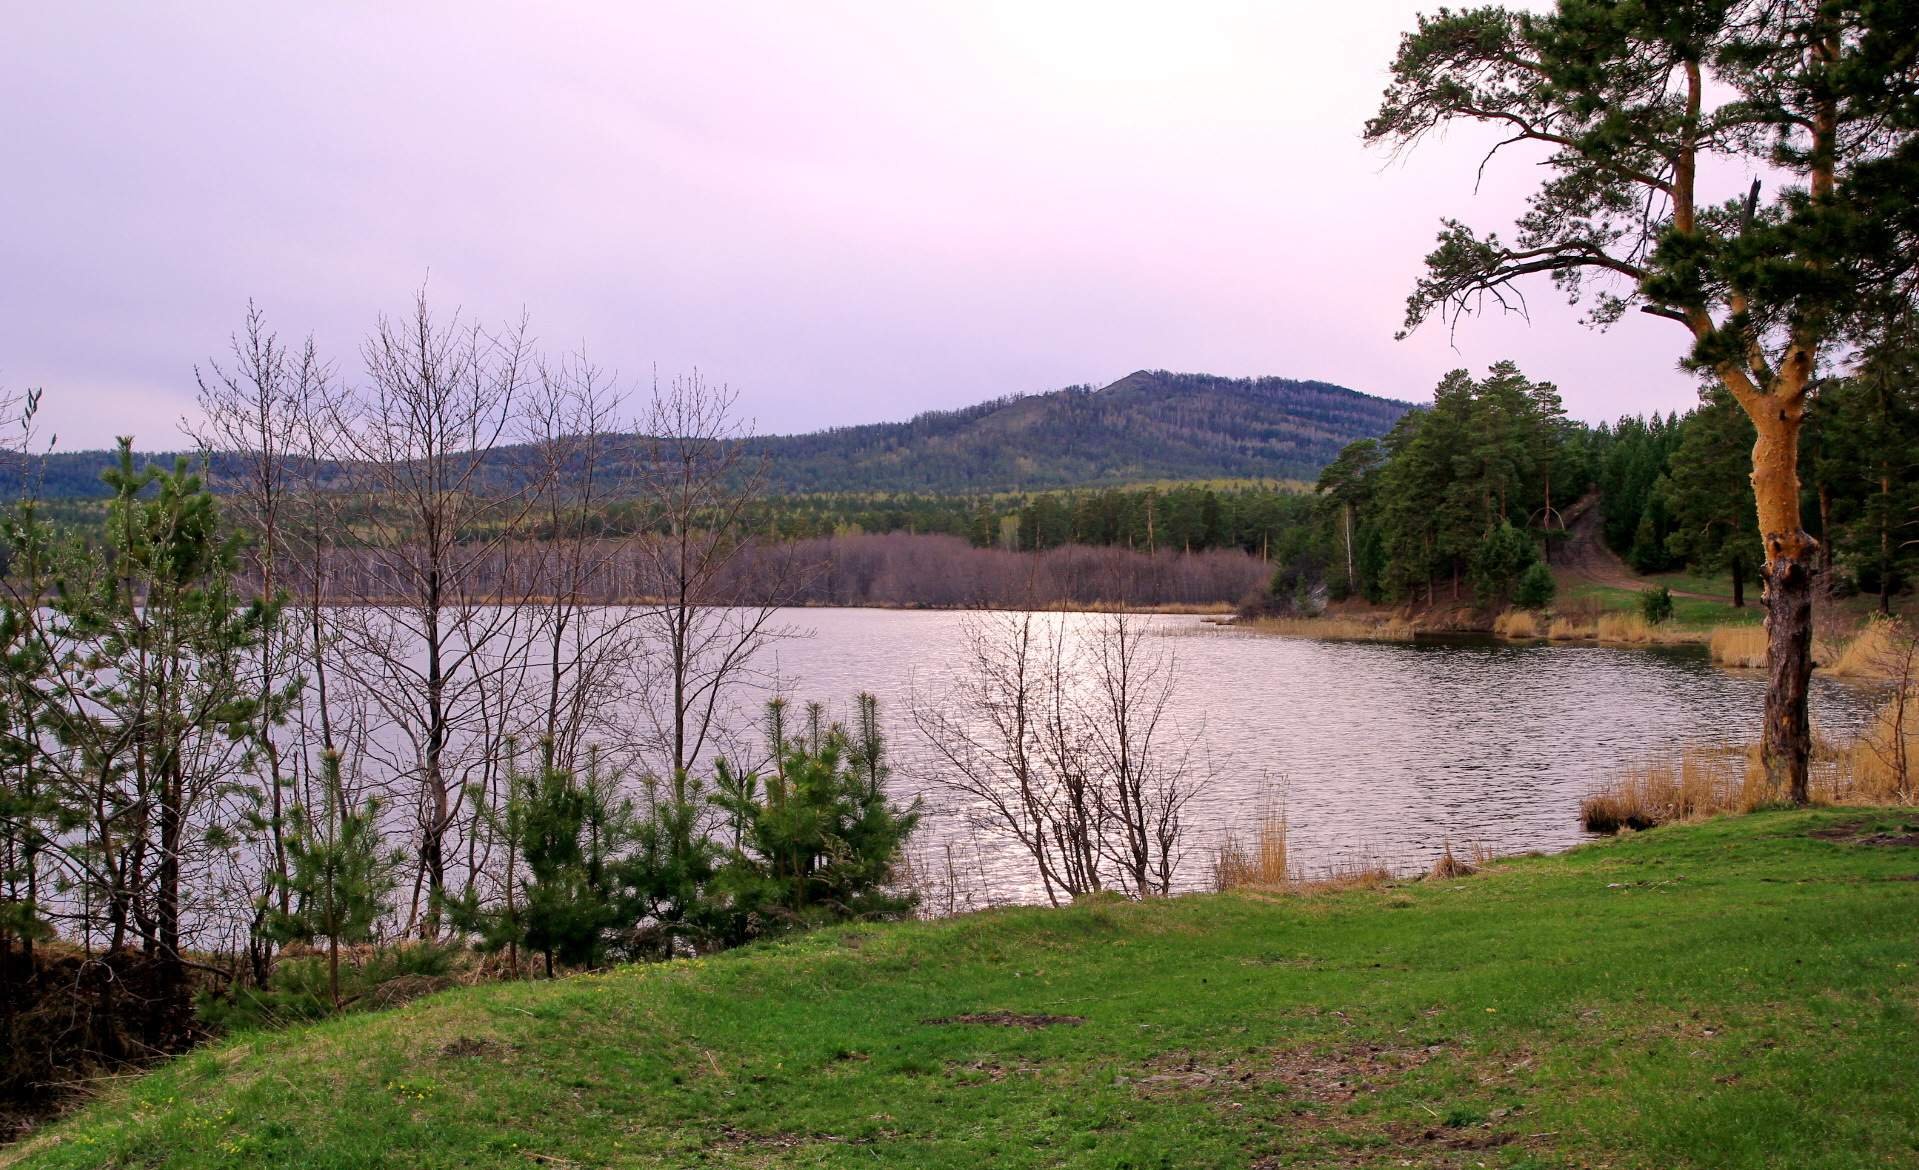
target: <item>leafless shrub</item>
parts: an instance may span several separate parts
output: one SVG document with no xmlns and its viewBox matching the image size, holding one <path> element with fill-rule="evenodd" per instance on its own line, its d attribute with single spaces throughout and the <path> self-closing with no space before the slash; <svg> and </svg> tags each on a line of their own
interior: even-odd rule
<svg viewBox="0 0 1919 1170">
<path fill-rule="evenodd" d="M 941 763 L 933 778 L 975 829 L 1013 843 L 1026 855 L 1047 899 L 1054 903 L 1111 888 L 1138 897 L 1170 893 L 1185 849 L 1184 810 L 1205 780 L 1166 718 L 1175 679 L 1175 662 L 1149 638 L 1143 619 L 1122 613 L 1076 620 L 1058 612 L 1021 611 L 978 612 L 965 623 L 963 664 L 952 687 L 936 695 L 916 695 L 912 704 L 915 726 Z"/>
</svg>

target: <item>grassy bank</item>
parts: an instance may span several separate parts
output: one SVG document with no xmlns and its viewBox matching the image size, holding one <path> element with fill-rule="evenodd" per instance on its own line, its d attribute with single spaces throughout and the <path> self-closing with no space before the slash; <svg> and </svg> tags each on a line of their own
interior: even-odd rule
<svg viewBox="0 0 1919 1170">
<path fill-rule="evenodd" d="M 830 932 L 703 961 L 444 993 L 394 1011 L 228 1041 L 113 1089 L 91 1109 L 0 1156 L 0 1162 L 32 1166 L 1171 1166 L 1856 1166 L 1910 1164 L 1919 1148 L 1918 832 L 1899 815 L 1851 811 L 1763 814 L 1667 828 L 1553 857 L 1505 861 L 1474 877 L 1301 897 L 1254 893 L 984 914 L 946 922 Z"/>
</svg>

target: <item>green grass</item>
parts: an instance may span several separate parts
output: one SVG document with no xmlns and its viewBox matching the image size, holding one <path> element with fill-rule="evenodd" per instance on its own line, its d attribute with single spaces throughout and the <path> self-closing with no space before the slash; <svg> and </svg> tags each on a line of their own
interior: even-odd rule
<svg viewBox="0 0 1919 1170">
<path fill-rule="evenodd" d="M 173 1062 L 12 1152 L 30 1166 L 297 1166 L 1346 1167 L 1864 1167 L 1919 1163 L 1919 848 L 1813 837 L 1812 830 L 1859 821 L 1896 829 L 1906 816 L 1855 811 L 1758 814 L 1659 830 L 1559 856 L 1510 860 L 1472 878 L 1309 896 L 1233 895 L 997 912 L 940 923 L 834 930 L 703 961 L 445 993 L 394 1011 L 230 1040 Z M 997 1010 L 1084 1018 L 1031 1029 L 936 1020 Z"/>
<path fill-rule="evenodd" d="M 1745 607 L 1733 608 L 1729 602 L 1673 595 L 1674 623 L 1684 628 L 1704 630 L 1727 625 L 1756 625 L 1764 620 L 1756 587 L 1748 591 Z M 1664 584 L 1669 588 L 1694 588 L 1703 582 L 1693 578 L 1688 586 L 1677 583 L 1681 575 L 1671 574 L 1646 578 L 1642 589 L 1630 590 L 1609 586 L 1579 584 L 1563 591 L 1559 607 L 1569 612 L 1583 613 L 1596 602 L 1604 610 L 1637 613 L 1641 611 L 1640 591 Z"/>
</svg>

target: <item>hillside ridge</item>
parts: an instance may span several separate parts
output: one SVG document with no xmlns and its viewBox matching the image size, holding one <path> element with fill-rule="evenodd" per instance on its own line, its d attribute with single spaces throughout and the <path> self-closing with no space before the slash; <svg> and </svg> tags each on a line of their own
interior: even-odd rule
<svg viewBox="0 0 1919 1170">
<path fill-rule="evenodd" d="M 1184 480 L 1313 478 L 1348 442 L 1385 434 L 1414 404 L 1364 393 L 1328 382 L 1277 377 L 1241 378 L 1141 369 L 1102 387 L 1078 385 L 1042 393 L 1005 395 L 956 409 L 924 411 L 903 421 L 854 424 L 805 433 L 749 436 L 741 441 L 749 452 L 767 457 L 767 488 L 779 492 L 992 492 Z M 107 450 L 54 452 L 37 462 L 43 498 L 71 500 L 106 497 L 99 475 L 113 457 Z M 491 456 L 510 471 L 527 448 L 508 444 Z M 168 461 L 176 452 L 142 452 L 138 459 Z"/>
</svg>

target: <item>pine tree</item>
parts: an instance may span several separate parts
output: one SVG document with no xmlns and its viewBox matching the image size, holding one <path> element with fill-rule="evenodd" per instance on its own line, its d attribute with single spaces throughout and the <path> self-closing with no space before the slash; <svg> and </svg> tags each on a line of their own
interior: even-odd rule
<svg viewBox="0 0 1919 1170">
<path fill-rule="evenodd" d="M 1367 141 L 1403 149 L 1456 122 L 1488 124 L 1509 144 L 1537 144 L 1549 176 L 1534 192 L 1511 243 L 1448 219 L 1408 302 L 1405 330 L 1492 304 L 1512 308 L 1529 278 L 1547 275 L 1576 300 L 1600 281 L 1590 319 L 1607 325 L 1634 308 L 1680 327 L 1686 364 L 1716 378 L 1749 416 L 1758 434 L 1751 461 L 1768 614 L 1769 678 L 1762 755 L 1770 781 L 1796 803 L 1808 800 L 1811 583 L 1817 548 L 1801 521 L 1799 438 L 1814 380 L 1850 335 L 1871 335 L 1910 304 L 1919 219 L 1909 192 L 1919 185 L 1919 88 L 1910 83 L 1915 18 L 1906 6 L 1861 0 L 1730 0 L 1662 5 L 1562 0 L 1546 15 L 1490 7 L 1424 16 L 1401 43 L 1379 112 L 1365 127 Z M 1723 174 L 1744 168 L 1784 180 L 1762 205 L 1762 184 L 1713 194 Z"/>
<path fill-rule="evenodd" d="M 344 794 L 339 754 L 328 750 L 322 758 L 322 804 L 319 810 L 292 809 L 295 829 L 286 840 L 288 870 L 284 882 L 288 909 L 268 911 L 266 928 L 277 942 L 326 942 L 329 996 L 335 1008 L 340 1007 L 339 948 L 372 941 L 406 861 L 403 851 L 383 849 L 379 825 L 380 804 L 374 798 L 352 807 Z"/>
</svg>

